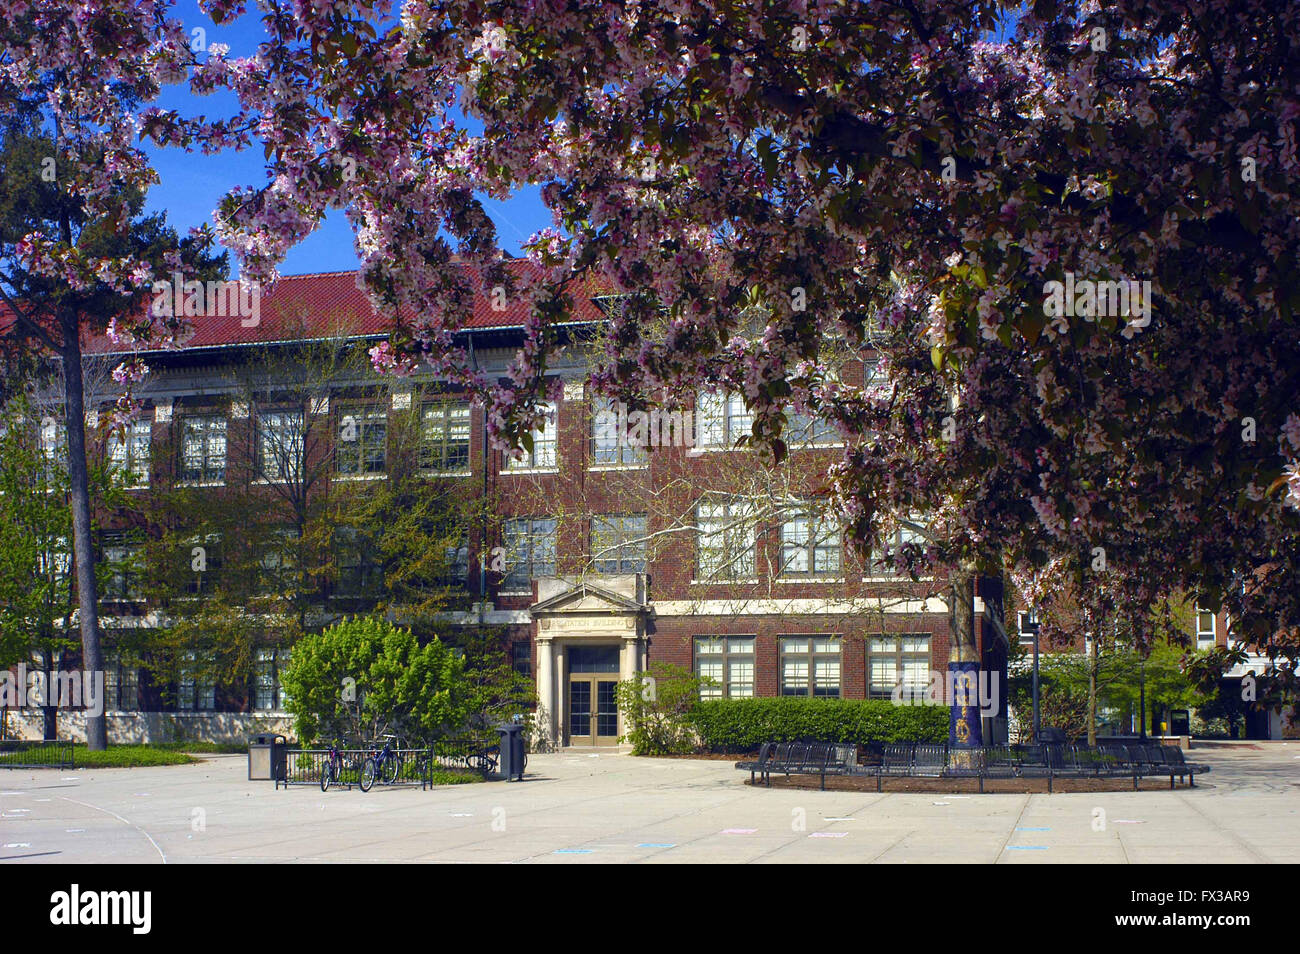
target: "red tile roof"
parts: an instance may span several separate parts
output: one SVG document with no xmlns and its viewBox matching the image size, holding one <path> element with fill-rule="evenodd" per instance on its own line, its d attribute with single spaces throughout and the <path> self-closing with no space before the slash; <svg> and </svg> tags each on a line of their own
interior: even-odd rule
<svg viewBox="0 0 1300 954">
<path fill-rule="evenodd" d="M 358 287 L 356 270 L 283 276 L 263 290 L 259 305 L 259 321 L 256 327 L 245 327 L 242 316 L 198 316 L 188 319 L 193 333 L 171 352 L 346 335 L 362 337 L 387 335 L 392 323 L 374 311 L 365 293 Z M 475 275 L 476 293 L 472 312 L 461 328 L 484 330 L 522 327 L 528 313 L 527 305 L 516 296 L 508 296 L 503 310 L 492 309 L 491 289 L 483 289 L 481 279 Z M 609 291 L 600 289 L 593 280 L 583 279 L 570 286 L 574 305 L 573 322 L 599 321 L 603 314 L 591 299 Z M 129 352 L 131 348 L 102 334 L 88 335 L 83 347 L 89 353 L 111 354 Z M 517 259 L 506 264 L 522 283 L 535 268 L 527 260 Z M 0 306 L 0 335 L 7 331 L 6 315 Z"/>
</svg>

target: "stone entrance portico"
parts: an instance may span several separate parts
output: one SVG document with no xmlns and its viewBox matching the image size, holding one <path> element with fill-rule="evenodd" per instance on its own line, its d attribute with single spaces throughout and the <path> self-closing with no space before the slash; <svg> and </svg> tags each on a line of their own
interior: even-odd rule
<svg viewBox="0 0 1300 954">
<path fill-rule="evenodd" d="M 613 574 L 582 578 L 546 577 L 537 579 L 538 600 L 531 608 L 537 657 L 537 683 L 541 726 L 548 737 L 560 744 L 614 744 L 624 731 L 621 717 L 610 715 L 601 717 L 596 708 L 608 705 L 609 683 L 628 679 L 644 668 L 646 624 L 653 612 L 646 599 L 644 574 Z M 599 692 L 590 697 L 588 714 L 574 710 L 574 700 L 586 699 L 589 688 L 571 686 L 575 682 L 583 682 L 588 671 Z M 617 659 L 617 667 L 608 664 L 586 665 L 586 659 Z M 575 672 L 570 658 L 582 659 Z M 590 734 L 574 737 L 575 728 L 581 734 L 590 727 Z M 572 649 L 593 650 L 574 655 Z"/>
</svg>

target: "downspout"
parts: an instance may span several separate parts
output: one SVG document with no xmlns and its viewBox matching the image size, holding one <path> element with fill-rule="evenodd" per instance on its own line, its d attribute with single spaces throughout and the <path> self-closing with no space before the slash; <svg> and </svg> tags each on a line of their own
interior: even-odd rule
<svg viewBox="0 0 1300 954">
<path fill-rule="evenodd" d="M 485 506 L 489 489 L 488 466 L 489 461 L 485 414 L 481 424 L 482 499 L 484 506 L 482 521 L 479 560 L 479 589 L 478 614 L 480 627 L 485 626 L 486 610 L 486 589 L 488 542 L 488 520 Z M 474 339 L 472 333 L 468 335 L 469 353 L 473 371 L 477 374 L 479 369 L 474 346 Z"/>
</svg>

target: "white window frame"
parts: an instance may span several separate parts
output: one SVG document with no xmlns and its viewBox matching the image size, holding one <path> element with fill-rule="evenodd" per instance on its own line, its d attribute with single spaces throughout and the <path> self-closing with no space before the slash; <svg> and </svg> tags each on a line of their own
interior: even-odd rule
<svg viewBox="0 0 1300 954">
<path fill-rule="evenodd" d="M 297 409 L 268 409 L 257 414 L 257 464 L 261 480 L 272 483 L 284 483 L 299 479 L 302 474 L 305 443 L 305 424 L 303 411 Z M 275 433 L 274 446 L 268 442 L 268 437 Z M 288 455 L 289 459 L 280 459 L 282 454 Z"/>
<path fill-rule="evenodd" d="M 228 420 L 224 415 L 213 413 L 194 413 L 181 417 L 181 454 L 180 465 L 182 482 L 187 484 L 217 486 L 225 483 L 228 464 Z M 197 438 L 199 463 L 197 476 L 191 476 L 189 462 L 192 436 Z M 191 435 L 191 427 L 198 425 L 196 434 Z M 217 466 L 213 461 L 219 459 L 219 475 Z"/>
<path fill-rule="evenodd" d="M 532 447 L 531 451 L 523 450 L 520 459 L 507 453 L 504 468 L 506 472 L 521 472 L 547 470 L 555 470 L 558 466 L 558 411 L 556 403 L 548 401 L 539 404 L 545 421 L 544 426 L 531 431 Z"/>
<path fill-rule="evenodd" d="M 701 392 L 696 399 L 696 434 L 697 446 L 705 448 L 733 449 L 738 438 L 752 434 L 754 415 L 746 406 L 743 396 L 737 392 Z"/>
<path fill-rule="evenodd" d="M 753 578 L 756 572 L 757 536 L 754 507 L 746 501 L 704 500 L 697 503 L 696 516 L 698 528 L 696 554 L 697 582 L 726 581 L 731 582 Z"/>
<path fill-rule="evenodd" d="M 716 680 L 717 685 L 700 687 L 701 700 L 728 698 L 754 698 L 756 690 L 756 638 L 752 636 L 694 636 L 692 646 L 695 676 L 702 678 L 708 677 Z"/>
<path fill-rule="evenodd" d="M 148 487 L 150 482 L 152 431 L 152 422 L 148 420 L 137 420 L 128 423 L 125 435 L 116 429 L 110 433 L 108 443 L 108 455 L 111 466 L 124 475 L 126 486 L 134 488 Z"/>
<path fill-rule="evenodd" d="M 462 401 L 444 400 L 431 400 L 421 405 L 421 428 L 420 467 L 422 473 L 445 475 L 461 475 L 469 473 L 472 418 L 470 404 Z M 464 449 L 463 461 L 451 465 L 452 449 L 463 445 Z"/>
</svg>

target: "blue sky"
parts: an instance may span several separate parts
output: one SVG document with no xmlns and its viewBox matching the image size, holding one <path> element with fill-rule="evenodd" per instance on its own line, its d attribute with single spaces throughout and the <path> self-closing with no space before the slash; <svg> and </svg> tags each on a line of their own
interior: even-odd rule
<svg viewBox="0 0 1300 954">
<path fill-rule="evenodd" d="M 170 223 L 183 233 L 191 227 L 211 221 L 212 212 L 225 192 L 237 185 L 258 186 L 266 181 L 266 166 L 260 144 L 239 153 L 231 151 L 212 156 L 170 148 L 157 148 L 149 144 L 146 148 L 162 181 L 148 193 L 147 210 L 165 212 Z M 330 212 L 320 228 L 291 251 L 280 268 L 283 275 L 356 268 L 357 262 L 352 231 L 342 212 Z M 501 247 L 517 255 L 528 235 L 552 223 L 536 189 L 529 189 L 503 204 L 483 197 L 485 209 L 496 224 Z M 206 43 L 228 43 L 231 56 L 252 55 L 265 32 L 257 13 L 247 14 L 231 24 L 217 27 L 194 0 L 178 0 L 174 15 L 184 22 L 188 30 L 200 27 L 206 31 Z M 158 105 L 179 110 L 184 115 L 203 113 L 213 117 L 230 115 L 237 105 L 234 96 L 225 93 L 201 98 L 190 95 L 186 85 L 165 88 Z"/>
</svg>

